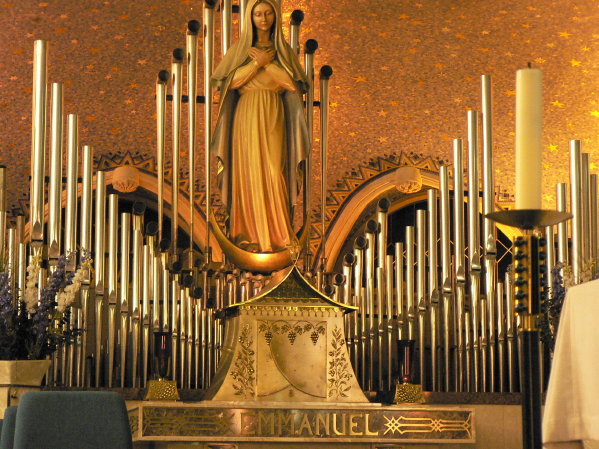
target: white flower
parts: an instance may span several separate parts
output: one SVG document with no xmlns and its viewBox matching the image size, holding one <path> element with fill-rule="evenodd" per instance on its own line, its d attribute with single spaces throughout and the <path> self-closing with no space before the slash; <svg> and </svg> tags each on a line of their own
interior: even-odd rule
<svg viewBox="0 0 599 449">
<path fill-rule="evenodd" d="M 41 255 L 35 255 L 31 257 L 30 262 L 27 268 L 27 276 L 26 285 L 24 293 L 24 299 L 28 313 L 34 313 L 38 305 L 38 285 L 37 287 L 38 278 L 41 267 Z"/>
</svg>

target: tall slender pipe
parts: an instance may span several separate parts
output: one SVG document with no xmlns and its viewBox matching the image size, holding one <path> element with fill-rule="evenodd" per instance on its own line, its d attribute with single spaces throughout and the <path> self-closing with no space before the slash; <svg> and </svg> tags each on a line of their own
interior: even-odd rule
<svg viewBox="0 0 599 449">
<path fill-rule="evenodd" d="M 362 388 L 366 389 L 366 362 L 367 342 L 366 321 L 365 290 L 363 284 L 364 262 L 364 254 L 369 242 L 363 236 L 359 236 L 354 242 L 354 254 L 356 261 L 354 272 L 354 279 L 353 283 L 360 315 L 358 328 L 359 350 L 360 361 L 359 368 L 359 377 Z"/>
<path fill-rule="evenodd" d="M 61 255 L 62 203 L 62 162 L 63 140 L 63 125 L 64 121 L 63 106 L 63 87 L 62 83 L 52 83 L 52 118 L 51 135 L 50 158 L 50 176 L 48 190 L 48 237 L 47 241 L 48 251 L 48 257 L 51 259 L 56 259 Z M 4 246 L 0 244 L 0 250 Z"/>
<path fill-rule="evenodd" d="M 581 243 L 581 256 L 582 264 L 585 265 L 589 261 L 590 255 L 590 191 L 589 154 L 587 153 L 581 153 L 580 182 L 581 182 L 580 197 L 581 235 L 580 233 Z"/>
<path fill-rule="evenodd" d="M 115 348 L 117 331 L 116 315 L 118 303 L 118 205 L 118 196 L 114 194 L 109 195 L 108 206 L 109 223 L 108 230 L 108 286 L 107 290 L 108 302 L 108 346 L 107 379 L 108 388 L 112 388 L 114 376 Z"/>
<path fill-rule="evenodd" d="M 415 340 L 416 320 L 417 313 L 416 309 L 415 288 L 415 276 L 414 243 L 414 226 L 406 226 L 405 231 L 406 272 L 406 304 L 408 324 L 408 340 Z"/>
<path fill-rule="evenodd" d="M 105 322 L 104 314 L 105 288 L 105 254 L 106 250 L 105 243 L 106 221 L 106 196 L 105 173 L 99 170 L 96 174 L 96 188 L 95 217 L 95 251 L 94 264 L 95 300 L 95 349 L 94 353 L 95 367 L 95 381 L 94 386 L 99 388 L 100 380 L 100 370 L 102 362 L 102 345 L 105 338 L 103 334 L 103 326 Z"/>
<path fill-rule="evenodd" d="M 240 20 L 239 18 L 240 31 L 239 35 L 241 35 L 245 26 L 245 22 L 244 17 L 246 12 L 247 6 L 247 0 L 239 0 L 239 14 Z"/>
<path fill-rule="evenodd" d="M 427 237 L 427 210 L 416 210 L 416 267 L 417 271 L 416 296 L 418 316 L 418 333 L 419 363 L 420 383 L 428 390 L 428 377 L 426 359 L 426 333 L 427 331 L 426 320 L 428 305 L 426 294 L 426 259 Z"/>
<path fill-rule="evenodd" d="M 447 166 L 441 165 L 439 174 L 440 182 L 440 217 L 441 273 L 442 309 L 443 348 L 445 381 L 444 387 L 446 392 L 455 389 L 451 379 L 456 379 L 455 373 L 452 369 L 451 357 L 451 353 L 453 346 L 453 338 L 452 305 L 453 291 L 451 269 L 451 224 L 450 205 L 449 182 L 449 174 Z"/>
<path fill-rule="evenodd" d="M 67 118 L 68 127 L 67 132 L 67 173 L 66 196 L 65 219 L 65 234 L 64 245 L 66 254 L 71 254 L 77 249 L 76 236 L 77 212 L 77 187 L 78 181 L 77 177 L 78 167 L 78 116 L 74 114 L 69 114 Z M 71 270 L 75 270 L 76 262 L 75 257 L 71 257 L 67 268 Z"/>
<path fill-rule="evenodd" d="M 85 257 L 91 257 L 92 245 L 92 225 L 93 191 L 92 185 L 93 179 L 93 152 L 91 146 L 83 145 L 83 151 L 81 205 L 80 224 L 80 250 Z M 82 386 L 87 376 L 85 362 L 87 355 L 88 324 L 91 274 L 89 270 L 85 270 L 84 278 L 81 289 L 81 307 L 80 311 L 81 317 L 80 328 L 83 330 L 80 338 L 81 344 L 78 345 L 77 370 L 77 386 Z"/>
<path fill-rule="evenodd" d="M 223 57 L 227 52 L 231 43 L 231 39 L 232 31 L 231 33 L 232 19 L 232 0 L 221 0 L 221 19 L 222 23 L 221 32 L 221 37 L 222 41 L 221 48 Z"/>
<path fill-rule="evenodd" d="M 304 195 L 303 202 L 303 214 L 304 220 L 308 220 L 311 214 L 312 208 L 312 199 L 313 195 L 312 184 L 312 145 L 313 141 L 314 89 L 314 54 L 318 46 L 317 40 L 309 39 L 304 46 L 304 60 L 305 72 L 309 81 L 308 89 L 305 95 L 306 107 L 306 119 L 310 145 L 306 159 L 303 194 Z M 309 246 L 307 246 L 305 252 L 304 267 L 310 267 L 312 262 Z M 306 233 L 308 231 L 307 241 L 310 241 L 310 226 L 308 226 Z"/>
<path fill-rule="evenodd" d="M 172 93 L 173 97 L 172 106 L 172 188 L 171 215 L 171 252 L 173 257 L 177 257 L 178 249 L 178 244 L 177 240 L 179 216 L 178 208 L 179 186 L 179 170 L 181 122 L 182 84 L 182 63 L 184 54 L 182 49 L 178 48 L 173 51 L 171 69 Z"/>
<path fill-rule="evenodd" d="M 119 379 L 121 388 L 126 386 L 126 368 L 128 347 L 128 343 L 130 335 L 130 313 L 131 309 L 129 288 L 130 274 L 131 231 L 131 214 L 124 211 L 121 215 L 120 242 L 120 284 L 119 293 L 120 313 L 121 317 L 120 324 L 119 340 L 120 346 L 120 374 Z"/>
<path fill-rule="evenodd" d="M 157 124 L 157 151 L 156 155 L 157 175 L 157 191 L 158 224 L 159 228 L 158 233 L 159 242 L 163 237 L 164 196 L 164 176 L 165 154 L 165 128 L 167 85 L 170 76 L 169 72 L 165 70 L 161 70 L 158 74 L 156 85 L 156 102 Z"/>
<path fill-rule="evenodd" d="M 374 371 L 375 359 L 374 361 L 376 336 L 378 329 L 375 324 L 374 318 L 375 312 L 375 304 L 377 296 L 375 292 L 375 262 L 374 260 L 376 248 L 376 239 L 378 231 L 378 223 L 373 220 L 368 220 L 366 227 L 366 239 L 368 244 L 365 254 L 365 281 L 366 285 L 365 306 L 365 310 L 368 321 L 368 333 L 369 337 L 368 342 L 369 359 L 368 372 L 368 391 L 374 391 L 377 387 Z"/>
<path fill-rule="evenodd" d="M 453 145 L 454 173 L 454 235 L 456 288 L 455 293 L 455 312 L 454 316 L 457 341 L 457 359 L 458 391 L 462 392 L 465 385 L 464 374 L 468 372 L 464 363 L 465 348 L 464 341 L 465 299 L 466 274 L 465 257 L 464 201 L 463 168 L 463 140 L 454 138 Z"/>
<path fill-rule="evenodd" d="M 582 227 L 581 194 L 582 183 L 581 180 L 581 140 L 570 140 L 570 178 L 571 208 L 572 218 L 571 222 L 572 230 L 572 241 L 571 260 L 574 282 L 576 285 L 580 280 L 580 275 L 582 268 Z"/>
<path fill-rule="evenodd" d="M 298 9 L 299 10 L 294 10 L 291 14 L 290 31 L 289 35 L 290 45 L 293 51 L 298 55 L 300 50 L 299 45 L 300 25 L 304 18 L 304 14 L 303 11 Z"/>
<path fill-rule="evenodd" d="M 483 385 L 490 387 L 490 391 L 494 391 L 495 379 L 495 342 L 496 338 L 494 317 L 497 276 L 496 256 L 497 252 L 496 245 L 496 228 L 494 220 L 486 219 L 486 215 L 495 211 L 494 200 L 495 196 L 494 171 L 492 157 L 493 153 L 492 130 L 492 102 L 491 81 L 489 75 L 482 75 L 481 79 L 482 89 L 482 121 L 483 141 L 482 145 L 483 173 L 483 213 L 485 217 L 483 221 L 484 267 L 487 314 L 489 320 L 486 325 L 489 329 L 488 342 L 487 341 L 487 332 L 483 330 L 482 335 L 482 342 L 486 347 L 488 343 L 488 351 L 483 350 L 483 355 L 488 352 L 488 378 Z"/>
<path fill-rule="evenodd" d="M 214 12 L 215 0 L 205 0 L 203 9 L 204 35 L 203 49 L 204 65 L 204 93 L 205 97 L 204 120 L 205 125 L 204 136 L 205 160 L 205 177 L 206 219 L 209 219 L 211 208 L 211 172 L 210 147 L 212 135 L 212 91 L 211 78 L 213 67 L 214 37 Z M 206 262 L 210 262 L 210 227 L 206 225 L 206 239 L 205 246 Z M 242 18 L 241 23 L 245 22 Z"/>
<path fill-rule="evenodd" d="M 428 227 L 428 257 L 429 261 L 428 286 L 428 295 L 430 306 L 430 333 L 432 388 L 433 391 L 439 391 L 440 383 L 439 345 L 440 341 L 440 310 L 439 305 L 440 299 L 438 277 L 438 220 L 437 189 L 430 189 L 427 191 Z"/>
<path fill-rule="evenodd" d="M 566 220 L 557 225 L 558 233 L 558 246 L 557 261 L 561 264 L 568 264 L 569 259 L 568 244 L 568 224 Z M 567 183 L 558 183 L 556 186 L 556 202 L 557 210 L 561 212 L 567 212 Z"/>
<path fill-rule="evenodd" d="M 405 339 L 405 331 L 404 327 L 406 316 L 406 308 L 404 290 L 405 292 L 404 273 L 404 242 L 395 242 L 394 248 L 395 258 L 394 276 L 395 278 L 395 292 L 394 301 L 395 315 L 397 318 L 397 338 L 401 340 Z"/>
<path fill-rule="evenodd" d="M 138 370 L 140 349 L 142 349 L 141 342 L 141 329 L 142 313 L 141 309 L 142 299 L 142 287 L 144 278 L 143 263 L 144 263 L 143 256 L 143 213 L 146 208 L 144 203 L 134 203 L 133 210 L 133 229 L 132 248 L 131 291 L 131 305 L 130 309 L 131 325 L 131 373 L 132 385 L 134 388 L 138 386 Z M 144 207 L 135 207 L 140 204 Z"/>
<path fill-rule="evenodd" d="M 597 206 L 598 196 L 598 174 L 591 174 L 589 182 L 589 235 L 589 245 L 590 249 L 589 260 L 597 262 L 598 253 L 598 210 Z M 594 265 L 594 275 L 597 272 L 596 263 Z"/>
<path fill-rule="evenodd" d="M 328 84 L 333 72 L 330 66 L 326 65 L 320 68 L 320 121 L 321 143 L 321 258 L 323 268 L 326 262 L 326 200 L 327 182 L 326 178 L 327 174 L 327 160 L 328 138 L 328 122 L 329 100 Z"/>
<path fill-rule="evenodd" d="M 188 159 L 189 163 L 188 167 L 189 177 L 189 202 L 190 206 L 189 217 L 189 251 L 186 266 L 190 270 L 193 266 L 193 245 L 194 213 L 196 197 L 195 192 L 195 186 L 196 180 L 195 176 L 196 136 L 197 106 L 196 98 L 197 96 L 197 62 L 198 32 L 200 28 L 200 22 L 193 20 L 188 23 L 188 30 L 186 36 L 187 64 L 187 77 L 188 107 Z M 228 43 L 230 43 L 230 27 L 231 17 L 229 13 L 228 23 L 229 23 L 228 33 L 229 31 Z M 223 31 L 223 43 L 225 39 L 225 34 Z M 231 10 L 229 2 L 229 12 Z"/>
<path fill-rule="evenodd" d="M 514 392 L 518 391 L 516 367 L 517 333 L 516 335 L 514 308 L 514 302 L 512 274 L 506 271 L 504 284 L 506 297 L 505 298 L 506 333 L 507 343 L 508 380 L 509 392 Z"/>
<path fill-rule="evenodd" d="M 30 237 L 32 241 L 44 241 L 44 194 L 45 160 L 46 124 L 47 78 L 47 42 L 43 40 L 35 40 L 34 45 L 33 76 L 32 116 L 32 126 L 31 180 L 30 199 Z"/>
<path fill-rule="evenodd" d="M 480 220 L 479 213 L 479 168 L 478 145 L 478 112 L 470 110 L 467 114 L 468 124 L 468 244 L 470 279 L 471 315 L 472 316 L 474 379 L 474 391 L 478 392 L 481 385 L 481 379 L 483 385 L 486 374 L 486 346 L 481 347 L 481 340 L 485 341 L 484 331 L 480 327 L 481 323 L 480 318 L 481 299 L 480 294 L 480 245 L 479 224 Z M 478 376 L 482 371 L 482 379 Z"/>
<path fill-rule="evenodd" d="M 1 165 L 0 166 L 0 260 L 6 262 L 5 255 L 5 247 L 6 243 L 5 240 L 6 236 L 7 218 L 7 201 L 6 178 L 6 167 Z"/>
</svg>

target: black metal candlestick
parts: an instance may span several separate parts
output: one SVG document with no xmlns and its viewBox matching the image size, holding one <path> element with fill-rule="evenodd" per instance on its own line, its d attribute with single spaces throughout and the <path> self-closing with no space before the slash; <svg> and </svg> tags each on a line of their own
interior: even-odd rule
<svg viewBox="0 0 599 449">
<path fill-rule="evenodd" d="M 570 213 L 548 210 L 527 209 L 503 211 L 487 214 L 486 217 L 496 222 L 519 228 L 525 231 L 525 237 L 518 237 L 514 243 L 515 248 L 514 259 L 515 312 L 522 318 L 522 353 L 520 358 L 522 405 L 522 436 L 524 449 L 542 449 L 540 362 L 539 358 L 540 334 L 537 324 L 540 316 L 547 271 L 546 262 L 545 239 L 533 236 L 533 230 L 557 224 L 572 217 Z"/>
</svg>

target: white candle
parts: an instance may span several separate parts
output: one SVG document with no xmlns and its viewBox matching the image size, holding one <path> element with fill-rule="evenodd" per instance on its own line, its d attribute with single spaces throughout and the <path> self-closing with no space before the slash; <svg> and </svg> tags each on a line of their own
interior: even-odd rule
<svg viewBox="0 0 599 449">
<path fill-rule="evenodd" d="M 516 176 L 515 209 L 542 209 L 542 164 L 541 160 L 542 150 L 542 72 L 537 69 L 528 68 L 519 70 L 516 74 L 516 113 L 515 144 Z"/>
</svg>

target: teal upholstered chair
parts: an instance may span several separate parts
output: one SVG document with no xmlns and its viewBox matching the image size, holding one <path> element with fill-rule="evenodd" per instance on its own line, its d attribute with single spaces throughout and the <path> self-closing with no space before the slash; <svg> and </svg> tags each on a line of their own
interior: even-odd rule
<svg viewBox="0 0 599 449">
<path fill-rule="evenodd" d="M 129 449 L 133 448 L 132 437 L 125 402 L 116 392 L 48 392 L 30 392 L 23 395 L 19 402 L 14 437 L 14 449 Z"/>
<path fill-rule="evenodd" d="M 2 432 L 0 436 L 0 449 L 13 449 L 13 443 L 17 410 L 17 406 L 9 406 L 5 411 L 4 418 L 2 424 Z"/>
</svg>

